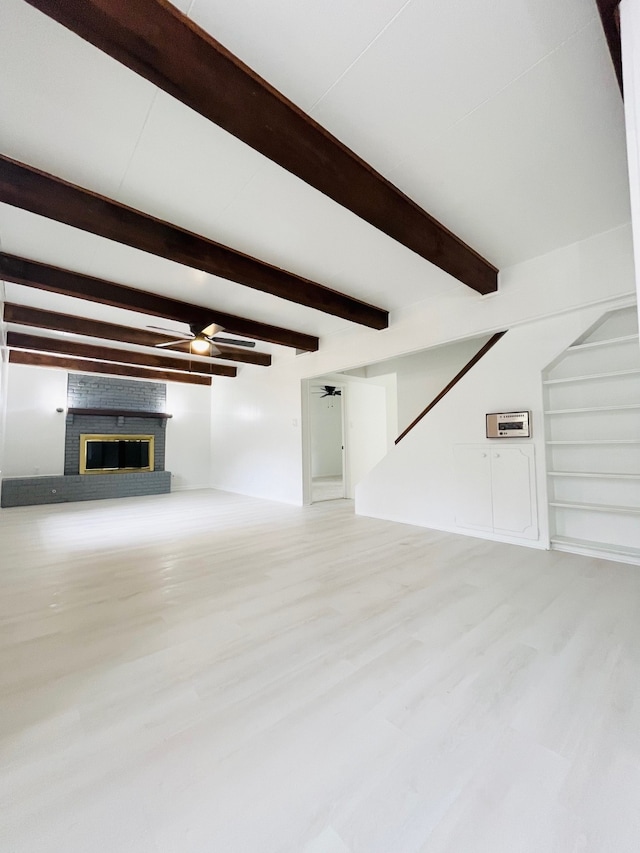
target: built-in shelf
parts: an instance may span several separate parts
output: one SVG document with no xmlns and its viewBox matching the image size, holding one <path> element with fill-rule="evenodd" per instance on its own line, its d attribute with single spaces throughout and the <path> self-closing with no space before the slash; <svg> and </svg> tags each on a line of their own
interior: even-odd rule
<svg viewBox="0 0 640 853">
<path fill-rule="evenodd" d="M 609 346 L 624 343 L 638 341 L 638 334 L 633 334 L 604 340 L 603 340 L 574 345 L 568 348 L 568 352 L 572 352 Z"/>
<path fill-rule="evenodd" d="M 640 515 L 640 507 L 605 504 L 593 504 L 581 502 L 554 501 L 550 501 L 549 505 L 558 508 L 612 513 L 621 514 L 635 514 Z"/>
<path fill-rule="evenodd" d="M 615 555 L 624 558 L 636 560 L 640 558 L 640 548 L 636 548 L 612 543 L 607 543 L 571 537 L 555 535 L 551 539 L 551 544 L 559 550 L 576 551 L 579 553 L 602 553 L 608 556 Z"/>
<path fill-rule="evenodd" d="M 553 379 L 548 379 L 543 382 L 544 385 L 550 385 L 561 384 L 585 381 L 620 377 L 623 376 L 640 375 L 640 368 L 633 368 L 631 369 L 625 369 L 601 373 L 575 376 Z"/>
<path fill-rule="evenodd" d="M 69 407 L 66 412 L 71 415 L 84 415 L 122 417 L 149 418 L 162 420 L 166 420 L 172 418 L 172 414 L 155 412 L 121 409 L 91 408 Z"/>
<path fill-rule="evenodd" d="M 640 445 L 640 439 L 589 439 L 587 440 L 553 440 L 545 442 L 548 445 L 629 445 Z"/>
<path fill-rule="evenodd" d="M 631 480 L 640 480 L 640 474 L 625 473 L 597 472 L 589 472 L 583 471 L 579 472 L 555 471 L 549 471 L 548 476 L 553 477 L 581 478 L 592 479 L 608 479 Z"/>
<path fill-rule="evenodd" d="M 640 564 L 640 471 L 638 455 L 640 444 L 640 427 L 634 428 L 636 420 L 640 425 L 640 350 L 638 346 L 636 306 L 631 306 L 608 313 L 582 337 L 582 342 L 569 347 L 550 366 L 544 380 L 547 457 L 551 545 L 556 549 Z M 558 426 L 565 426 L 564 433 L 556 432 Z M 592 470 L 601 465 L 603 472 Z"/>
<path fill-rule="evenodd" d="M 596 412 L 608 412 L 630 410 L 640 410 L 640 404 L 623 404 L 619 405 L 611 405 L 592 407 L 575 408 L 548 410 L 543 413 L 546 415 L 551 415 L 578 414 Z"/>
</svg>

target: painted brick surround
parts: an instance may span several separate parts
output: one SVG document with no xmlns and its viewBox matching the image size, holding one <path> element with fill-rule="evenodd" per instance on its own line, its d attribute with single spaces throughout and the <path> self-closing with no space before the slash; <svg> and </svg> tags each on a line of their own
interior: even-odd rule
<svg viewBox="0 0 640 853">
<path fill-rule="evenodd" d="M 69 374 L 67 388 L 67 406 L 72 407 L 101 408 L 124 408 L 132 410 L 154 412 L 165 412 L 166 402 L 166 384 L 158 382 L 150 382 L 107 377 L 76 374 Z"/>
<path fill-rule="evenodd" d="M 162 383 L 148 382 L 106 377 L 68 374 L 67 405 L 71 408 L 127 409 L 138 412 L 143 411 L 162 413 L 166 411 L 166 385 Z M 90 415 L 67 415 L 66 425 L 64 475 L 79 474 L 79 451 L 81 434 L 153 434 L 155 440 L 154 471 L 164 471 L 166 423 L 153 419 L 125 417 L 123 422 L 112 416 Z"/>
</svg>

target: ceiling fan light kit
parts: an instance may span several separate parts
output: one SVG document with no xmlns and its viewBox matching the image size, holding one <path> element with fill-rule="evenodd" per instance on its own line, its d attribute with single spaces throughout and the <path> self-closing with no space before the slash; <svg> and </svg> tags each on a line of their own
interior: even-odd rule
<svg viewBox="0 0 640 853">
<path fill-rule="evenodd" d="M 199 354 L 207 354 L 211 351 L 213 355 L 213 351 L 220 352 L 215 347 L 211 347 L 209 340 L 203 336 L 196 336 L 191 342 L 191 349 L 195 352 Z"/>
</svg>

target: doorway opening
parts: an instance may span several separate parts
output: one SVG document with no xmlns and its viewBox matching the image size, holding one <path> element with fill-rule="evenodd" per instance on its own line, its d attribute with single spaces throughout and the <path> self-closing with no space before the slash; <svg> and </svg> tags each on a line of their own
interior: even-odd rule
<svg viewBox="0 0 640 853">
<path fill-rule="evenodd" d="M 341 499 L 346 496 L 344 438 L 344 408 L 345 386 L 318 382 L 312 382 L 310 386 L 309 403 L 311 480 L 311 503 Z"/>
</svg>

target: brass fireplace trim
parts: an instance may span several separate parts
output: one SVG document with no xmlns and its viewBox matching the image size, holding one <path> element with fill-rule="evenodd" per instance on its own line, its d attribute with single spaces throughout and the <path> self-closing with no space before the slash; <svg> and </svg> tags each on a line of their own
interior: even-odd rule
<svg viewBox="0 0 640 853">
<path fill-rule="evenodd" d="M 116 474 L 121 474 L 154 471 L 154 454 L 155 436 L 151 434 L 80 434 L 80 443 L 79 473 L 89 475 Z M 90 441 L 147 441 L 149 444 L 149 465 L 142 468 L 95 469 L 86 470 L 86 463 L 87 443 Z"/>
</svg>

